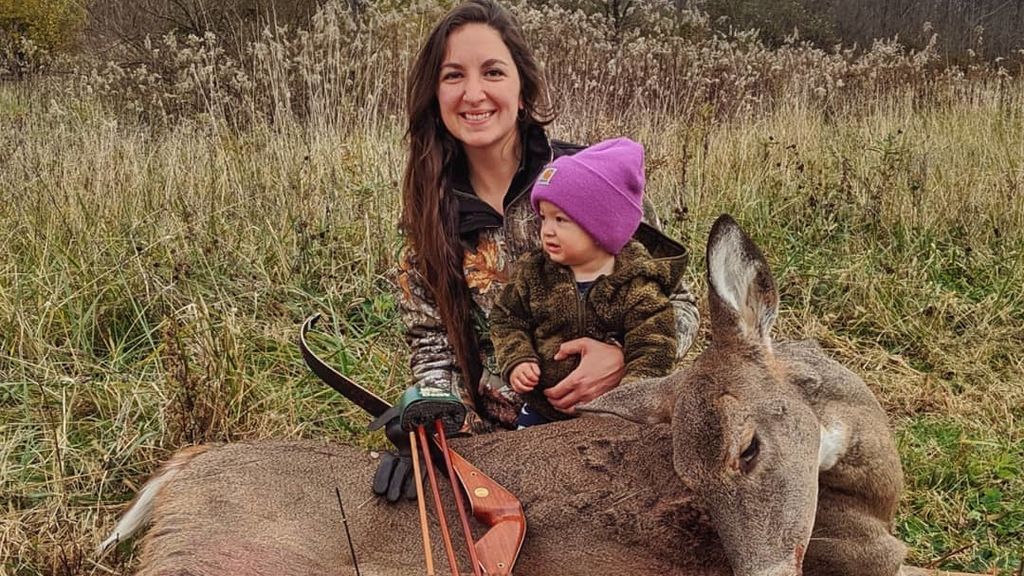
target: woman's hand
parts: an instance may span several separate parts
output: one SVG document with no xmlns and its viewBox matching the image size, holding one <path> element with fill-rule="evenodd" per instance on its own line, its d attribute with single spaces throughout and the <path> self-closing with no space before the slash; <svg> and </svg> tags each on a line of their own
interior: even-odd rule
<svg viewBox="0 0 1024 576">
<path fill-rule="evenodd" d="M 620 347 L 612 344 L 606 344 L 590 338 L 580 338 L 563 343 L 554 357 L 555 360 L 561 360 L 577 353 L 580 357 L 580 362 L 577 368 L 556 385 L 544 391 L 552 406 L 564 413 L 574 414 L 576 404 L 591 401 L 617 386 L 623 377 L 625 367 L 623 353 Z"/>
</svg>

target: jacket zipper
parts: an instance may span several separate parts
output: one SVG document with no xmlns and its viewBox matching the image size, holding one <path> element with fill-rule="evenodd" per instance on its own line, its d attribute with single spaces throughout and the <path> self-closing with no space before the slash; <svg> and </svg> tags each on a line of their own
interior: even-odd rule
<svg viewBox="0 0 1024 576">
<path fill-rule="evenodd" d="M 579 292 L 578 286 L 576 282 L 574 274 L 568 266 L 557 265 L 567 277 L 570 288 L 576 294 L 576 312 L 573 320 L 574 330 L 574 336 L 568 340 L 584 336 L 585 325 L 584 321 L 585 317 L 585 311 L 583 297 Z"/>
<path fill-rule="evenodd" d="M 569 278 L 571 288 L 576 291 L 577 311 L 576 317 L 577 321 L 576 337 L 592 337 L 587 330 L 587 303 L 590 294 L 595 288 L 598 282 L 606 281 L 607 275 L 602 275 L 593 280 L 589 288 L 586 292 L 580 292 L 574 275 L 571 268 L 562 266 Z"/>
<path fill-rule="evenodd" d="M 586 337 L 587 333 L 586 326 L 587 326 L 586 317 L 586 300 L 589 289 L 585 292 L 580 293 L 578 285 L 573 286 L 577 292 L 578 313 L 578 317 L 580 325 L 578 332 L 579 337 Z M 575 285 L 575 278 L 573 278 L 574 283 Z"/>
<path fill-rule="evenodd" d="M 534 182 L 529 182 L 517 192 L 512 197 L 508 204 L 510 206 L 516 202 L 524 194 L 531 188 Z M 548 157 L 544 165 L 545 167 L 552 162 L 554 157 L 554 150 L 549 141 Z M 502 208 L 505 208 L 504 203 Z"/>
</svg>

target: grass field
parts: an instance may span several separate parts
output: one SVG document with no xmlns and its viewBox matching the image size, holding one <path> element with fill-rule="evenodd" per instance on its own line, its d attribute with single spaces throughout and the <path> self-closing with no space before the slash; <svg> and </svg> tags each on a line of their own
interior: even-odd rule
<svg viewBox="0 0 1024 576">
<path fill-rule="evenodd" d="M 395 228 L 403 150 L 400 113 L 311 121 L 290 117 L 233 128 L 216 114 L 199 114 L 157 123 L 127 119 L 101 99 L 61 95 L 44 82 L 0 85 L 0 496 L 0 575 L 128 574 L 135 554 L 127 546 L 98 564 L 89 554 L 128 499 L 168 453 L 190 443 L 271 437 L 316 437 L 381 447 L 383 439 L 363 432 L 365 417 L 308 374 L 294 342 L 304 316 L 321 311 L 330 317 L 318 342 L 334 364 L 390 398 L 403 388 L 407 371 L 391 283 L 400 239 Z M 830 107 L 803 92 L 748 113 L 673 115 L 654 104 L 646 113 L 571 113 L 573 100 L 551 133 L 576 142 L 627 133 L 647 146 L 649 192 L 668 230 L 692 248 L 691 283 L 704 295 L 702 251 L 710 224 L 721 211 L 733 214 L 763 248 L 775 272 L 783 301 L 777 333 L 782 338 L 813 337 L 869 383 L 892 418 L 908 480 L 897 523 L 913 564 L 1006 575 L 1019 573 L 1024 547 L 1024 169 L 1024 87 L 1018 82 L 975 82 L 923 99 L 916 85 Z"/>
</svg>

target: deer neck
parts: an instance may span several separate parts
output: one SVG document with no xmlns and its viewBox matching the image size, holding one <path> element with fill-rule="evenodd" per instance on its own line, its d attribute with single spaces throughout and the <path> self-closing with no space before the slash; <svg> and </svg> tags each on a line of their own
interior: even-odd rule
<svg viewBox="0 0 1024 576">
<path fill-rule="evenodd" d="M 716 539 L 703 511 L 675 474 L 672 464 L 671 434 L 668 426 L 640 426 L 611 417 L 584 417 L 513 432 L 485 435 L 462 440 L 457 447 L 475 465 L 517 495 L 523 505 L 531 539 L 554 540 L 569 548 L 591 549 L 595 542 L 614 541 L 661 557 L 667 566 L 693 565 L 693 550 L 680 550 L 679 542 L 697 542 L 714 551 Z"/>
</svg>

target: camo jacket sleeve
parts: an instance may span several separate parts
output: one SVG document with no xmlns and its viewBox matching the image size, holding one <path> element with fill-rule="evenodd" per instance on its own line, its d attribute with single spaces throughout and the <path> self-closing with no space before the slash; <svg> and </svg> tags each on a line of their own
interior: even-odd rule
<svg viewBox="0 0 1024 576">
<path fill-rule="evenodd" d="M 681 282 L 669 299 L 674 312 L 676 327 L 677 344 L 676 357 L 677 361 L 682 359 L 691 346 L 695 338 L 699 324 L 699 314 L 696 300 L 685 282 Z"/>
<path fill-rule="evenodd" d="M 669 298 L 674 312 L 677 339 L 676 360 L 682 360 L 694 341 L 699 325 L 699 313 L 696 299 L 685 281 L 680 281 Z M 661 226 L 653 205 L 646 196 L 643 202 L 644 211 L 643 220 L 660 231 Z"/>
<path fill-rule="evenodd" d="M 411 385 L 452 394 L 462 399 L 469 409 L 473 409 L 466 395 L 454 352 L 449 340 L 438 309 L 431 294 L 416 269 L 415 255 L 410 247 L 406 246 L 402 253 L 398 278 L 400 315 L 405 327 L 405 339 L 410 348 Z"/>
</svg>

